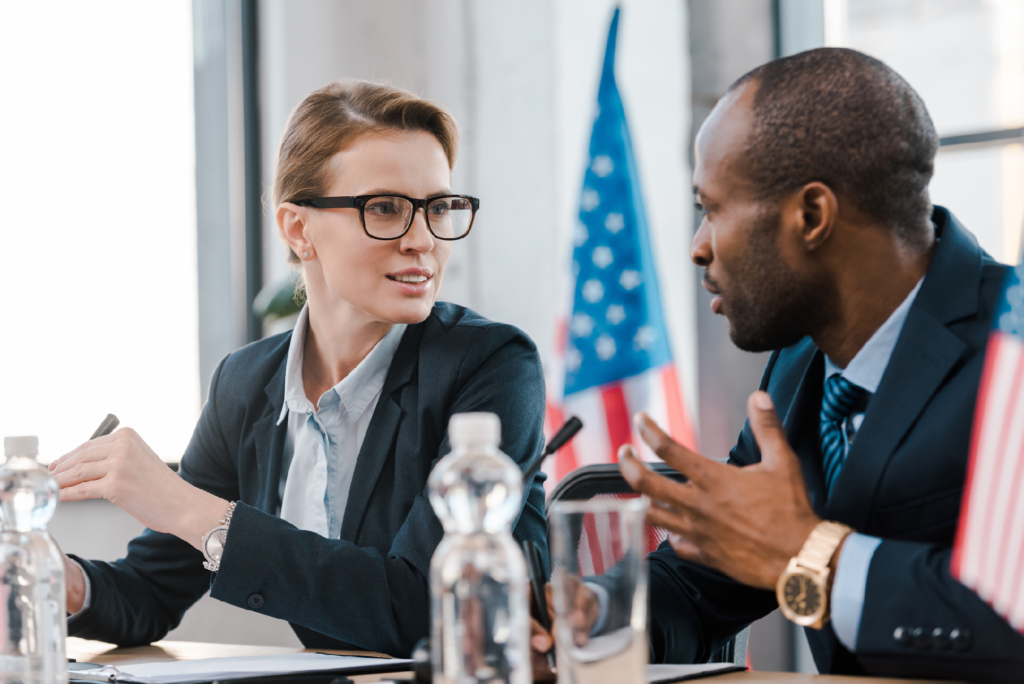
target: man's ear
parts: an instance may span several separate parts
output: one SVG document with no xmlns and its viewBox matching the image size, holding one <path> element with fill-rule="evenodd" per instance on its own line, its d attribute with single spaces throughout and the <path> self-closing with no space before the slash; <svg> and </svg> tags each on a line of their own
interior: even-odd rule
<svg viewBox="0 0 1024 684">
<path fill-rule="evenodd" d="M 315 256 L 315 251 L 306 234 L 306 227 L 308 216 L 306 208 L 284 201 L 277 209 L 276 218 L 280 233 L 283 240 L 291 249 L 300 260 L 306 260 Z"/>
<path fill-rule="evenodd" d="M 798 222 L 803 242 L 808 251 L 814 251 L 827 242 L 831 235 L 838 217 L 838 200 L 831 188 L 823 183 L 816 181 L 805 185 L 794 194 L 792 210 Z"/>
</svg>

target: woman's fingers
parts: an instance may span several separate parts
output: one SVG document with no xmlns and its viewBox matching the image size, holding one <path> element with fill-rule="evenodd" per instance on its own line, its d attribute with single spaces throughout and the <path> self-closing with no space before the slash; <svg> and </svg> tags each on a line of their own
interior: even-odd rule
<svg viewBox="0 0 1024 684">
<path fill-rule="evenodd" d="M 65 489 L 60 490 L 60 502 L 76 501 L 99 498 L 104 498 L 96 492 L 96 487 L 94 482 L 85 482 Z"/>
<path fill-rule="evenodd" d="M 50 475 L 56 478 L 60 475 L 69 471 L 82 464 L 98 462 L 107 459 L 111 452 L 109 446 L 101 445 L 103 446 L 89 446 L 71 455 L 71 457 L 61 462 L 55 462 L 49 466 Z"/>
<path fill-rule="evenodd" d="M 107 464 L 102 461 L 88 461 L 74 463 L 60 472 L 53 474 L 54 478 L 59 486 L 63 489 L 69 487 L 85 482 L 98 480 L 102 478 L 107 474 L 108 470 Z"/>
<path fill-rule="evenodd" d="M 118 439 L 118 435 L 124 430 L 122 429 L 108 435 L 82 443 L 77 447 L 49 464 L 48 469 L 51 473 L 55 472 L 65 463 L 80 454 L 95 447 L 109 445 Z"/>
</svg>

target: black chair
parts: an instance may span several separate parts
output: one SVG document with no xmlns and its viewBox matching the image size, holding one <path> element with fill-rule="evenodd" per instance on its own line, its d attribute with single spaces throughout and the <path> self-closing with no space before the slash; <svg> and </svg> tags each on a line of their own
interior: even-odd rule
<svg viewBox="0 0 1024 684">
<path fill-rule="evenodd" d="M 600 464 L 580 467 L 562 479 L 548 497 L 546 509 L 550 514 L 552 502 L 570 500 L 575 501 L 592 499 L 598 497 L 632 498 L 638 496 L 621 475 L 617 464 Z M 742 667 L 746 665 L 747 648 L 749 633 L 749 626 L 735 636 L 718 652 L 708 662 L 730 662 Z M 644 535 L 646 549 L 653 550 L 667 538 L 667 531 L 645 523 Z M 648 467 L 656 472 L 679 482 L 685 482 L 687 478 L 666 464 L 662 463 L 647 463 Z"/>
</svg>

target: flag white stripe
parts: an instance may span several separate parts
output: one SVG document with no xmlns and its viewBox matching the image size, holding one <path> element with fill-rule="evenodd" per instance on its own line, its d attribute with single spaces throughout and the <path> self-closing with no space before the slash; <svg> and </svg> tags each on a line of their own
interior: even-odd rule
<svg viewBox="0 0 1024 684">
<path fill-rule="evenodd" d="M 1005 444 L 996 452 L 986 453 L 985 457 L 998 465 L 993 486 L 983 491 L 989 492 L 989 504 L 993 513 L 985 551 L 978 591 L 990 596 L 996 607 L 1000 598 L 996 584 L 999 573 L 1006 574 L 1000 561 L 1006 547 L 1009 519 L 1007 515 L 1013 501 L 1014 482 L 1013 477 L 1024 439 L 1024 420 L 1014 420 L 1014 415 L 1019 416 L 1024 408 L 1024 384 L 1014 388 L 1006 405 L 1002 407 L 1004 414 L 1000 423 L 1009 427 Z M 1020 362 L 1020 354 L 1018 349 L 1015 361 Z"/>
<path fill-rule="evenodd" d="M 578 466 L 602 463 L 607 463 L 610 450 L 610 443 L 602 398 L 600 389 L 594 388 L 570 395 L 563 400 L 564 416 L 576 415 L 583 422 L 584 428 L 573 438 L 573 446 Z"/>
<path fill-rule="evenodd" d="M 625 384 L 624 391 L 631 418 L 638 411 L 645 411 L 665 432 L 669 432 L 667 399 L 664 394 L 664 387 L 661 377 L 661 368 L 655 368 L 628 379 Z M 646 461 L 661 461 L 643 441 L 631 420 L 632 443 L 639 448 L 641 458 Z"/>
<path fill-rule="evenodd" d="M 1001 614 L 1011 614 L 1014 608 L 1011 603 L 1015 586 L 1024 581 L 1024 472 L 1021 477 L 1011 484 L 1014 488 L 1007 511 L 1010 525 L 1004 544 L 1006 555 L 1003 565 L 1001 581 L 996 590 L 996 597 L 993 606 Z M 1017 586 L 1017 604 L 1024 607 L 1024 588 Z M 1007 473 L 1008 480 L 1014 477 L 1015 470 L 1012 466 Z M 1017 453 L 1018 465 L 1022 455 Z M 1024 615 L 1020 615 L 1020 620 L 1024 622 Z M 1021 626 L 1019 621 L 1015 626 Z"/>
<path fill-rule="evenodd" d="M 1000 410 L 1005 407 L 1012 389 L 1012 374 L 1008 372 L 993 372 L 989 380 L 989 386 L 986 400 L 987 414 L 979 417 L 981 422 L 972 490 L 968 499 L 968 511 L 962 511 L 960 515 L 966 515 L 967 529 L 964 540 L 963 560 L 960 580 L 971 587 L 977 585 L 985 535 L 985 517 L 988 498 L 976 493 L 991 491 L 991 484 L 995 474 L 996 461 L 984 456 L 997 449 L 1002 427 L 1002 414 Z M 996 352 L 996 358 L 992 365 L 994 369 L 1012 368 L 1016 362 L 1010 346 L 997 339 L 1002 336 L 995 336 L 989 352 Z"/>
</svg>

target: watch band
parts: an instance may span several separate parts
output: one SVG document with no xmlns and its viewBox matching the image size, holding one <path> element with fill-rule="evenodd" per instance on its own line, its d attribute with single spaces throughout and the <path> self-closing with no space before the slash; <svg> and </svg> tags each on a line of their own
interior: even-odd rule
<svg viewBox="0 0 1024 684">
<path fill-rule="evenodd" d="M 236 502 L 232 501 L 229 504 L 226 512 L 217 525 L 204 535 L 201 542 L 202 552 L 205 558 L 202 566 L 213 573 L 219 571 L 220 558 L 213 558 L 207 549 L 207 542 L 214 533 L 218 531 L 223 531 L 226 544 L 226 537 L 232 516 L 236 506 Z"/>
<path fill-rule="evenodd" d="M 796 557 L 796 564 L 820 573 L 827 569 L 836 550 L 846 536 L 853 532 L 852 528 L 842 524 L 828 521 L 823 521 L 816 526 L 807 539 Z"/>
</svg>

